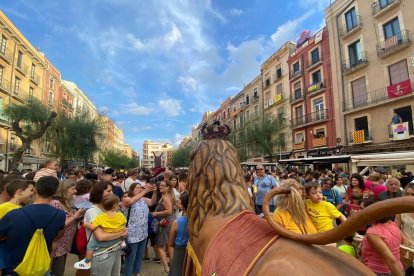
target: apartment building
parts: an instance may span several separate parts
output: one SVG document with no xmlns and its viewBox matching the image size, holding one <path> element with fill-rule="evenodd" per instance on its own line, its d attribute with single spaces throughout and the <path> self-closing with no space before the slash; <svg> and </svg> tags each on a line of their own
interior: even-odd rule
<svg viewBox="0 0 414 276">
<path fill-rule="evenodd" d="M 93 118 L 95 118 L 98 114 L 96 106 L 93 103 L 77 85 L 76 83 L 69 81 L 65 80 L 61 80 L 62 84 L 70 91 L 73 96 L 73 114 L 77 114 L 78 115 L 82 113 L 82 112 L 86 112 Z"/>
<path fill-rule="evenodd" d="M 65 113 L 68 117 L 72 117 L 74 114 L 74 100 L 75 96 L 72 91 L 70 87 L 67 86 L 67 83 L 61 82 L 61 84 L 59 90 L 59 95 L 58 104 L 60 104 L 60 106 L 58 106 L 58 110 L 60 110 Z"/>
<path fill-rule="evenodd" d="M 287 61 L 291 53 L 295 51 L 296 47 L 295 43 L 288 41 L 261 65 L 261 74 L 263 85 L 263 106 L 264 118 L 278 125 L 278 132 L 274 135 L 279 135 L 276 140 L 280 142 L 275 146 L 274 151 L 279 158 L 288 158 L 292 149 L 292 133 L 290 127 L 290 117 L 291 110 L 289 102 L 290 89 L 289 76 L 289 69 Z"/>
<path fill-rule="evenodd" d="M 52 110 L 56 111 L 59 110 L 60 106 L 59 102 L 60 98 L 59 96 L 60 92 L 61 82 L 61 74 L 59 70 L 45 57 L 46 67 L 44 74 L 44 81 L 42 94 L 42 102 Z"/>
<path fill-rule="evenodd" d="M 161 156 L 161 167 L 166 167 L 170 165 L 172 156 L 174 149 L 172 145 L 167 142 L 153 141 L 146 140 L 143 144 L 143 151 L 142 166 L 148 168 L 154 168 L 155 166 L 155 156 Z"/>
<path fill-rule="evenodd" d="M 359 154 L 385 152 L 412 152 L 414 148 L 413 110 L 414 106 L 414 48 L 410 38 L 414 29 L 414 0 L 377 0 L 373 1 L 357 0 L 338 0 L 325 10 L 326 21 L 329 32 L 334 97 L 337 104 L 335 111 L 337 136 L 342 139 L 341 144 L 345 146 L 344 151 L 351 154 Z M 395 112 L 402 119 L 391 121 Z"/>
<path fill-rule="evenodd" d="M 42 101 L 43 82 L 46 63 L 43 54 L 33 47 L 29 41 L 23 35 L 4 14 L 0 10 L 0 112 L 6 105 L 15 104 L 23 104 L 32 96 Z M 10 159 L 10 155 L 21 145 L 21 140 L 12 133 L 8 122 L 4 117 L 0 115 L 0 153 L 4 155 L 0 163 L 0 169 L 7 170 Z M 23 168 L 29 168 L 36 169 L 39 164 L 45 162 L 39 149 L 39 143 L 34 143 L 31 149 L 26 152 L 23 161 Z"/>
<path fill-rule="evenodd" d="M 335 131 L 335 120 L 333 96 L 331 81 L 331 64 L 329 42 L 328 29 L 325 27 L 314 35 L 308 31 L 304 31 L 297 42 L 296 50 L 288 57 L 290 90 L 291 120 L 290 126 L 292 130 L 293 148 L 293 158 L 313 157 L 330 156 L 336 154 L 337 139 Z"/>
</svg>

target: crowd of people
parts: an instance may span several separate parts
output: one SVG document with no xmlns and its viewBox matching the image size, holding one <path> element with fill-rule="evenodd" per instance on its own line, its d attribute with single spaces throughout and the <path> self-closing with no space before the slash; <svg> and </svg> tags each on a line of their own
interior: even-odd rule
<svg viewBox="0 0 414 276">
<path fill-rule="evenodd" d="M 153 248 L 155 256 L 151 261 L 161 263 L 165 275 L 182 275 L 182 268 L 188 239 L 186 210 L 188 203 L 186 188 L 187 172 L 181 172 L 177 175 L 167 170 L 156 178 L 147 170 L 134 169 L 127 171 L 116 171 L 112 168 L 100 169 L 59 171 L 59 160 L 48 160 L 42 169 L 34 172 L 29 170 L 0 173 L 0 275 L 21 275 L 31 266 L 24 260 L 44 254 L 38 249 L 34 249 L 33 240 L 39 228 L 48 248 L 45 255 L 50 256 L 50 261 L 44 271 L 44 275 L 62 276 L 69 265 L 77 269 L 76 275 L 140 275 L 142 261 L 150 261 L 147 248 Z M 68 253 L 76 254 L 80 260 L 73 264 L 67 264 Z"/>
<path fill-rule="evenodd" d="M 265 172 L 264 166 L 258 165 L 255 169 L 245 172 L 246 185 L 253 201 L 258 215 L 262 212 L 263 198 L 267 192 L 276 187 L 291 189 L 290 193 L 277 195 L 269 204 L 270 211 L 274 210 L 273 219 L 287 229 L 300 234 L 314 234 L 330 230 L 365 208 L 375 202 L 403 196 L 414 196 L 414 179 L 410 172 L 400 171 L 395 175 L 386 174 L 374 171 L 366 176 L 355 173 L 350 175 L 341 169 L 334 171 L 328 170 L 304 172 L 296 169 L 279 172 Z M 414 246 L 414 214 L 401 214 L 394 217 L 388 217 L 375 222 L 359 230 L 358 234 L 363 235 L 360 260 L 378 275 L 412 275 L 414 271 L 411 265 L 404 270 L 401 262 L 400 245 Z M 337 246 L 341 250 L 353 256 L 358 257 L 353 245 L 354 235 L 330 246 Z"/>
<path fill-rule="evenodd" d="M 14 275 L 30 266 L 24 261 L 34 257 L 29 254 L 43 254 L 33 249 L 32 243 L 39 228 L 51 261 L 46 265 L 45 275 L 64 275 L 69 253 L 77 254 L 79 261 L 70 265 L 77 269 L 76 275 L 140 275 L 142 262 L 150 260 L 148 250 L 153 249 L 155 257 L 151 260 L 160 264 L 166 275 L 181 275 L 188 241 L 187 218 L 188 195 L 186 189 L 187 172 L 181 172 L 177 175 L 167 170 L 156 178 L 147 170 L 116 171 L 111 168 L 87 171 L 79 170 L 59 171 L 59 160 L 49 160 L 42 169 L 35 171 L 24 171 L 0 172 L 0 275 Z M 414 196 L 414 181 L 411 173 L 402 171 L 393 176 L 373 171 L 367 177 L 359 174 L 349 174 L 341 169 L 303 172 L 295 169 L 278 172 L 266 172 L 264 166 L 260 165 L 245 174 L 246 187 L 258 215 L 262 215 L 264 195 L 277 186 L 290 189 L 290 193 L 278 195 L 270 201 L 270 210 L 275 221 L 290 231 L 303 234 L 311 234 L 328 231 L 375 202 L 403 196 Z M 400 259 L 400 244 L 414 245 L 414 213 L 382 219 L 359 230 L 358 234 L 363 235 L 360 260 L 378 275 L 412 275 L 414 269 L 410 265 L 404 272 Z M 358 253 L 352 245 L 353 235 L 340 242 L 327 246 L 336 246 L 347 254 L 357 257 Z"/>
</svg>

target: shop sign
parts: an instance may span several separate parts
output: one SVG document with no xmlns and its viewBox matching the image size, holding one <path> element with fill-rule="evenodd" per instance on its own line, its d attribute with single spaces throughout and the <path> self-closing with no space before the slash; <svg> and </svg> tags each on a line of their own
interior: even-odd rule
<svg viewBox="0 0 414 276">
<path fill-rule="evenodd" d="M 331 156 L 335 154 L 335 149 L 331 149 L 333 148 L 329 149 L 322 149 L 310 151 L 307 152 L 308 157 L 318 157 Z"/>
</svg>

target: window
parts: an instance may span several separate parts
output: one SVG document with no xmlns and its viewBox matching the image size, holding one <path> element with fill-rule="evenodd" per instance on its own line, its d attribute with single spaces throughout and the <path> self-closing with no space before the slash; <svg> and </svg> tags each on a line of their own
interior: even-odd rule
<svg viewBox="0 0 414 276">
<path fill-rule="evenodd" d="M 355 124 L 355 129 L 356 131 L 361 130 L 365 130 L 367 133 L 368 129 L 368 121 L 367 116 L 363 116 L 365 117 L 361 117 L 357 118 L 354 120 Z"/>
<path fill-rule="evenodd" d="M 325 137 L 325 129 L 323 128 L 319 128 L 321 129 L 316 129 L 314 135 L 315 138 L 321 138 Z"/>
<path fill-rule="evenodd" d="M 319 50 L 318 48 L 314 50 L 311 53 L 311 65 L 315 64 L 315 63 L 319 62 L 320 58 L 319 54 Z"/>
<path fill-rule="evenodd" d="M 298 121 L 298 118 L 303 119 L 304 112 L 303 111 L 303 105 L 302 105 L 295 107 L 295 114 Z"/>
<path fill-rule="evenodd" d="M 258 95 L 257 88 L 254 88 L 253 97 L 254 98 L 258 98 Z"/>
<path fill-rule="evenodd" d="M 399 41 L 402 39 L 401 34 L 400 26 L 398 17 L 396 17 L 385 24 L 384 23 L 383 28 L 384 36 L 385 40 L 390 39 L 396 37 L 398 40 Z"/>
<path fill-rule="evenodd" d="M 354 67 L 361 63 L 362 63 L 362 58 L 361 44 L 359 40 L 355 42 L 348 46 L 348 48 L 350 67 Z"/>
<path fill-rule="evenodd" d="M 23 53 L 20 51 L 18 51 L 17 64 L 16 63 L 17 67 L 22 68 L 22 63 Z"/>
<path fill-rule="evenodd" d="M 286 133 L 279 133 L 279 139 L 278 143 L 279 141 L 279 146 L 280 148 L 284 148 L 286 147 L 285 134 Z"/>
<path fill-rule="evenodd" d="M 239 123 L 240 127 L 243 127 L 244 123 L 243 121 L 243 117 L 242 114 L 239 118 Z"/>
<path fill-rule="evenodd" d="M 50 91 L 51 90 L 55 89 L 54 88 L 54 80 L 51 76 L 49 86 Z"/>
<path fill-rule="evenodd" d="M 293 65 L 293 69 L 294 75 L 298 74 L 300 69 L 299 65 L 299 61 L 294 64 Z"/>
<path fill-rule="evenodd" d="M 223 111 L 223 119 L 227 118 L 226 117 L 226 111 Z"/>
<path fill-rule="evenodd" d="M 246 105 L 250 104 L 249 103 L 249 96 L 248 94 L 245 98 Z"/>
<path fill-rule="evenodd" d="M 5 54 L 6 50 L 7 43 L 7 39 L 3 34 L 2 37 L 0 48 L 0 52 L 4 54 Z"/>
<path fill-rule="evenodd" d="M 315 100 L 314 101 L 314 111 L 315 117 L 313 117 L 317 120 L 320 120 L 325 119 L 325 114 L 323 98 L 319 98 Z"/>
<path fill-rule="evenodd" d="M 20 88 L 20 79 L 17 77 L 15 77 L 14 93 L 17 95 L 19 94 Z"/>
<path fill-rule="evenodd" d="M 0 67 L 0 86 L 2 84 L 3 80 L 4 69 L 1 65 Z"/>
<path fill-rule="evenodd" d="M 391 85 L 397 84 L 405 80 L 407 80 L 409 79 L 409 75 L 407 63 L 407 60 L 403 60 L 397 63 L 393 64 L 388 67 L 389 72 L 390 84 Z"/>
<path fill-rule="evenodd" d="M 250 118 L 248 117 L 250 117 L 249 110 L 247 110 L 246 113 L 246 120 L 247 122 Z"/>
<path fill-rule="evenodd" d="M 50 90 L 49 95 L 48 101 L 49 105 L 53 106 L 54 104 L 54 96 L 53 92 L 52 93 Z"/>
<path fill-rule="evenodd" d="M 345 13 L 346 26 L 346 30 L 349 31 L 353 29 L 358 25 L 356 13 L 355 7 Z"/>
<path fill-rule="evenodd" d="M 298 99 L 302 98 L 301 87 L 301 82 L 298 82 L 294 84 L 294 98 L 295 100 Z"/>
<path fill-rule="evenodd" d="M 353 103 L 353 107 L 357 107 L 366 105 L 367 103 L 367 94 L 366 83 L 365 77 L 361 78 L 351 82 L 352 96 Z"/>
<path fill-rule="evenodd" d="M 276 93 L 277 95 L 282 94 L 283 94 L 283 84 L 279 84 L 276 89 Z"/>
<path fill-rule="evenodd" d="M 313 73 L 312 74 L 312 84 L 316 84 L 321 83 L 321 71 L 319 70 Z"/>
<path fill-rule="evenodd" d="M 270 84 L 270 77 L 268 73 L 265 75 L 265 86 L 269 86 Z"/>
<path fill-rule="evenodd" d="M 281 65 L 280 65 L 276 67 L 276 78 L 278 79 L 282 77 L 282 72 Z"/>
<path fill-rule="evenodd" d="M 32 99 L 33 97 L 34 92 L 34 88 L 33 87 L 29 87 L 29 99 Z"/>
<path fill-rule="evenodd" d="M 383 9 L 395 1 L 396 0 L 379 0 L 380 8 Z"/>
<path fill-rule="evenodd" d="M 270 96 L 271 98 L 270 92 L 267 92 L 265 96 L 265 100 L 264 104 L 265 108 L 269 106 L 270 104 Z"/>
<path fill-rule="evenodd" d="M 298 132 L 300 133 L 295 133 L 295 143 L 298 144 L 302 142 L 304 142 L 304 133 L 302 132 Z"/>
<path fill-rule="evenodd" d="M 33 63 L 32 63 L 30 76 L 33 80 L 35 76 L 36 65 Z"/>
<path fill-rule="evenodd" d="M 236 129 L 237 127 L 237 122 L 235 119 L 233 122 L 233 129 Z"/>
</svg>

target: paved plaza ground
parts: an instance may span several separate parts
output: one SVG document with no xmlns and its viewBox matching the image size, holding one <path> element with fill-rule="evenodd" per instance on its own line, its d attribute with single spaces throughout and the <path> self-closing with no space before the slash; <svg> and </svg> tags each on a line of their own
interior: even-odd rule
<svg viewBox="0 0 414 276">
<path fill-rule="evenodd" d="M 163 268 L 161 264 L 158 264 L 151 261 L 152 262 L 142 262 L 141 276 L 157 276 L 164 275 L 163 272 Z M 73 264 L 78 260 L 76 255 L 70 254 L 69 253 L 67 260 L 65 272 L 64 276 L 71 276 L 75 275 L 76 271 L 77 270 L 73 268 Z M 152 252 L 150 252 L 150 256 L 151 260 L 154 257 Z"/>
</svg>

